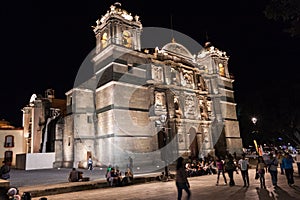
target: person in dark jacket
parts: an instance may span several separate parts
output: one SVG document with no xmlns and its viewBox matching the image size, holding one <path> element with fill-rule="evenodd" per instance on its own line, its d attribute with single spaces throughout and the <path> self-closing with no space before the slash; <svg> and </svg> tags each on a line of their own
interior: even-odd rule
<svg viewBox="0 0 300 200">
<path fill-rule="evenodd" d="M 68 177 L 69 182 L 78 182 L 81 178 L 82 180 L 82 172 L 76 170 L 76 168 L 72 168 L 72 170 L 69 174 L 69 179 Z"/>
<path fill-rule="evenodd" d="M 292 156 L 287 152 L 286 151 L 285 156 L 282 160 L 282 164 L 285 171 L 285 173 L 288 185 L 290 185 L 290 186 L 294 184 L 293 173 L 294 172 L 293 167 L 294 160 Z"/>
<path fill-rule="evenodd" d="M 229 181 L 229 186 L 234 186 L 235 184 L 234 177 L 233 173 L 234 173 L 235 170 L 236 172 L 236 165 L 234 163 L 233 157 L 230 153 L 225 160 L 225 169 L 228 174 L 230 180 Z"/>
<path fill-rule="evenodd" d="M 182 196 L 182 190 L 185 190 L 188 196 L 187 199 L 190 199 L 191 195 L 190 187 L 189 182 L 187 178 L 187 172 L 184 165 L 184 161 L 183 157 L 179 157 L 177 160 L 176 171 L 176 185 L 178 193 L 178 195 L 177 200 L 181 200 Z"/>
<path fill-rule="evenodd" d="M 6 180 L 10 178 L 10 167 L 7 161 L 3 161 L 2 163 L 4 164 L 1 166 L 0 173 L 0 178 Z"/>
</svg>

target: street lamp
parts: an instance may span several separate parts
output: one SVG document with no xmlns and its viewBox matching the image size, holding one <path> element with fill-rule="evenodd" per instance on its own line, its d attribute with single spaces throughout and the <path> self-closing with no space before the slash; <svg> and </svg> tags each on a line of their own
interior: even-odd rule
<svg viewBox="0 0 300 200">
<path fill-rule="evenodd" d="M 252 117 L 252 119 L 251 120 L 254 125 L 256 124 L 257 120 L 257 118 L 256 117 Z"/>
<path fill-rule="evenodd" d="M 252 117 L 251 120 L 254 126 L 253 127 L 252 133 L 255 133 L 253 134 L 258 133 L 258 131 L 256 125 L 256 124 L 258 120 L 256 117 Z"/>
</svg>

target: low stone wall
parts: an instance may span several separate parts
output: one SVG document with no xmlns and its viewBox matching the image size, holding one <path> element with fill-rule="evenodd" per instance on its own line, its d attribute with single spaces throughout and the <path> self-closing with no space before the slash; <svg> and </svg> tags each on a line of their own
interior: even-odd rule
<svg viewBox="0 0 300 200">
<path fill-rule="evenodd" d="M 30 153 L 26 154 L 18 154 L 16 157 L 17 161 L 16 162 L 16 168 L 19 169 L 27 170 L 42 169 L 49 169 L 53 168 L 53 164 L 55 160 L 55 153 Z"/>
<path fill-rule="evenodd" d="M 10 181 L 6 180 L 0 179 L 0 187 L 3 188 L 9 188 L 10 186 Z"/>
</svg>

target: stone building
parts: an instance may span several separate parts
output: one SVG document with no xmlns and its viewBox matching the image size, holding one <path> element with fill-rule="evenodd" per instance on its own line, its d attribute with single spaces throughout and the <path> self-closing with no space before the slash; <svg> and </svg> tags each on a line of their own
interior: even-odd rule
<svg viewBox="0 0 300 200">
<path fill-rule="evenodd" d="M 25 153 L 46 153 L 55 151 L 55 135 L 56 129 L 61 129 L 61 125 L 64 123 L 59 123 L 63 118 L 65 114 L 66 110 L 66 99 L 59 99 L 55 98 L 55 91 L 52 89 L 47 89 L 45 92 L 45 96 L 33 94 L 29 100 L 29 104 L 22 108 L 23 116 L 23 123 L 25 142 Z"/>
<path fill-rule="evenodd" d="M 13 168 L 16 164 L 16 155 L 20 153 L 24 153 L 25 149 L 24 137 L 23 132 L 23 128 L 17 127 L 12 126 L 9 122 L 3 119 L 1 120 L 0 121 L 0 142 L 1 140 L 0 149 L 0 162 L 2 165 L 2 161 L 7 161 Z"/>
<path fill-rule="evenodd" d="M 86 161 L 91 155 L 96 165 L 111 165 L 126 166 L 129 156 L 133 159 L 134 166 L 151 170 L 172 162 L 180 155 L 186 157 L 200 157 L 209 154 L 241 153 L 242 145 L 236 113 L 236 103 L 234 102 L 233 79 L 228 70 L 228 57 L 225 52 L 219 50 L 209 43 L 194 56 L 187 48 L 174 40 L 161 47 L 142 49 L 141 38 L 143 27 L 138 16 L 133 16 L 121 7 L 120 3 L 116 3 L 109 8 L 106 14 L 96 21 L 96 25 L 93 29 L 96 39 L 96 46 L 91 57 L 93 70 L 92 76 L 82 83 L 77 85 L 66 93 L 67 99 L 67 114 L 64 120 L 64 130 L 56 133 L 55 151 L 56 155 L 55 167 L 86 167 Z"/>
</svg>

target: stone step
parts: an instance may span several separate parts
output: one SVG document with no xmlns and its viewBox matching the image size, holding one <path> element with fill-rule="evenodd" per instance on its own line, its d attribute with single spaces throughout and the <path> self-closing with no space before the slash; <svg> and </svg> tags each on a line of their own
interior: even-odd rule
<svg viewBox="0 0 300 200">
<path fill-rule="evenodd" d="M 40 197 L 50 195 L 60 194 L 64 193 L 80 191 L 87 190 L 102 188 L 106 188 L 110 187 L 105 179 L 100 179 L 98 180 L 88 181 L 70 182 L 54 184 L 47 185 L 31 186 L 21 187 L 17 189 L 19 189 L 19 193 L 22 194 L 25 192 L 30 192 L 32 197 Z M 150 175 L 138 176 L 134 177 L 132 185 L 133 184 L 140 184 L 148 182 L 159 181 L 157 177 L 158 177 L 159 174 L 152 174 Z"/>
</svg>

